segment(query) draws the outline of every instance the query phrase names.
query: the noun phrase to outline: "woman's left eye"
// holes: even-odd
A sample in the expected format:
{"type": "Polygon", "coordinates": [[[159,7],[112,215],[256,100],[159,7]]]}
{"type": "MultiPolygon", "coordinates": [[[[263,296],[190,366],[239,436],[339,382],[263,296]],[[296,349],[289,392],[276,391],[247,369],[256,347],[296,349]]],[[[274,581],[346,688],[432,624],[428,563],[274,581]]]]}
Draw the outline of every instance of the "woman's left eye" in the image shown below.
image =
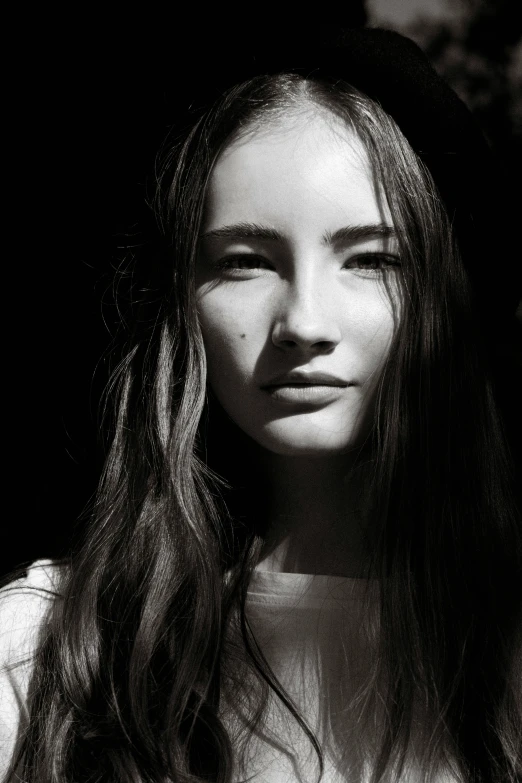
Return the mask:
{"type": "Polygon", "coordinates": [[[372,273],[379,273],[387,269],[400,267],[400,261],[398,257],[381,253],[364,253],[351,258],[344,263],[343,268],[348,269],[355,269],[372,273]]]}

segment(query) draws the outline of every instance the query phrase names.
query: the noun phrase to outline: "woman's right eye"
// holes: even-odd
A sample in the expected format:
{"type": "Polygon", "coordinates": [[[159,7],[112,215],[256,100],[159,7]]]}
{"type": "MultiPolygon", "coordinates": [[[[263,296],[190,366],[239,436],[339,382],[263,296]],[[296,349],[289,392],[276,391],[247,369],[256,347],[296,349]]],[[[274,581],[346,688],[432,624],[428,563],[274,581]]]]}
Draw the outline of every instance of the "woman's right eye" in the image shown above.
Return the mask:
{"type": "Polygon", "coordinates": [[[236,254],[221,258],[217,263],[218,269],[227,270],[249,271],[261,269],[272,269],[268,262],[262,257],[252,254],[236,254]]]}

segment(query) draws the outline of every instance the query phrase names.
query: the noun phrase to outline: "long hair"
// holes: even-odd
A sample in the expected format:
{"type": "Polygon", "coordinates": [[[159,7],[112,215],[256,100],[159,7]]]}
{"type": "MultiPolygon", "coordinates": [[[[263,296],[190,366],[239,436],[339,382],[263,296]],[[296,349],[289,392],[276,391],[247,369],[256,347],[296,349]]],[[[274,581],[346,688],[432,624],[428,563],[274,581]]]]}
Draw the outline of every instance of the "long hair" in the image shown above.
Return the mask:
{"type": "Polygon", "coordinates": [[[22,781],[60,783],[230,781],[236,752],[220,707],[230,653],[225,631],[231,622],[239,630],[240,658],[259,683],[259,698],[243,697],[247,732],[262,721],[267,692],[276,694],[306,733],[321,759],[321,746],[264,661],[245,615],[245,595],[260,546],[260,531],[250,519],[245,479],[233,465],[221,481],[206,455],[224,456],[221,442],[209,442],[213,407],[206,391],[206,362],[195,302],[194,266],[207,186],[216,158],[233,137],[259,127],[304,104],[340,118],[358,135],[368,152],[376,185],[389,203],[400,243],[402,308],[392,347],[378,387],[372,441],[375,468],[368,490],[376,500],[378,523],[370,572],[379,582],[378,646],[370,676],[357,700],[362,715],[380,702],[383,721],[373,745],[371,781],[398,780],[407,759],[419,701],[426,717],[421,760],[426,779],[446,762],[463,781],[514,782],[522,772],[517,738],[522,718],[516,688],[520,621],[519,578],[522,559],[510,460],[493,396],[470,283],[433,180],[392,119],[375,103],[341,80],[334,84],[290,74],[256,77],[229,90],[199,116],[164,155],[158,170],[156,213],[165,251],[153,264],[149,259],[138,288],[149,292],[135,302],[122,359],[113,376],[109,390],[115,401],[113,438],[91,517],[45,628],[36,656],[29,698],[30,721],[13,766],[22,781]]]}

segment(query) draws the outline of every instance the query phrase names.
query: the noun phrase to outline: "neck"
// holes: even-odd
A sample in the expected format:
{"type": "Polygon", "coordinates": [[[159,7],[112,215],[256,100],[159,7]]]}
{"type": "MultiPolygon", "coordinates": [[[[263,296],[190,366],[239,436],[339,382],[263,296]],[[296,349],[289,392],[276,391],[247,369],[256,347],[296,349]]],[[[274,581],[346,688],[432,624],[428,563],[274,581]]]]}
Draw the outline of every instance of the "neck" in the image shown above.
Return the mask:
{"type": "Polygon", "coordinates": [[[362,576],[369,556],[368,531],[371,515],[367,499],[361,491],[366,473],[362,457],[357,462],[346,455],[323,458],[289,457],[265,453],[260,457],[264,484],[267,489],[267,533],[258,565],[258,570],[331,575],[353,577],[362,576]]]}

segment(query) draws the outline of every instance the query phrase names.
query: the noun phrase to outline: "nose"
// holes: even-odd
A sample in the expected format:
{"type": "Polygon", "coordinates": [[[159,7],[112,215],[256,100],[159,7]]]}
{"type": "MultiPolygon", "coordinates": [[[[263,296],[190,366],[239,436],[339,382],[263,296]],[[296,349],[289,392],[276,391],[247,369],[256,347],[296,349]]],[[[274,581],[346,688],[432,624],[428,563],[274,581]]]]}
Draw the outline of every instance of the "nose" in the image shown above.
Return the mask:
{"type": "Polygon", "coordinates": [[[272,333],[272,341],[275,346],[282,349],[296,351],[300,350],[315,353],[327,353],[332,351],[341,339],[341,331],[340,326],[335,317],[335,310],[333,301],[316,281],[309,281],[309,285],[294,285],[290,287],[283,299],[274,322],[272,333]]]}

